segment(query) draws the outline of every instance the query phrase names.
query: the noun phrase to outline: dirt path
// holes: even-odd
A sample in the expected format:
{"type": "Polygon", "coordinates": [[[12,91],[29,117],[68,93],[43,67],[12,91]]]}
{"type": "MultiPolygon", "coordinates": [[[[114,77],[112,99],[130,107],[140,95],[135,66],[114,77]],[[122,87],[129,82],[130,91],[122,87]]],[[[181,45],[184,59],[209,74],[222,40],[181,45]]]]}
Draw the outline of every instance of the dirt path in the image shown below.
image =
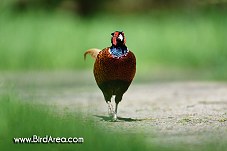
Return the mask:
{"type": "Polygon", "coordinates": [[[107,106],[100,91],[93,80],[93,76],[86,72],[82,73],[66,72],[61,73],[30,73],[22,74],[2,73],[0,77],[0,88],[1,92],[14,90],[18,92],[20,96],[27,100],[31,99],[40,101],[40,103],[51,105],[55,105],[64,110],[68,110],[74,112],[79,110],[82,111],[85,118],[90,117],[96,121],[100,128],[106,131],[119,131],[123,133],[136,133],[145,132],[144,137],[149,141],[167,145],[183,145],[184,147],[197,146],[204,142],[216,141],[223,144],[227,141],[227,83],[215,82],[196,82],[192,81],[155,83],[138,83],[135,81],[125,95],[122,101],[119,105],[119,122],[110,122],[107,113],[107,106]]]}

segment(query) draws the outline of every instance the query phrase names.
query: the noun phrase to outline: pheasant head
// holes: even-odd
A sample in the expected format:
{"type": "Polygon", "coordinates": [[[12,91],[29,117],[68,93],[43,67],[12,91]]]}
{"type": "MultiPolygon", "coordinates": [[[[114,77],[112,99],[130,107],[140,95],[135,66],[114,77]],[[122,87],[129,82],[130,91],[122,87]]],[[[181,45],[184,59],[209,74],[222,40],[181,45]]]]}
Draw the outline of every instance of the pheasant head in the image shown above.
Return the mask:
{"type": "Polygon", "coordinates": [[[112,46],[116,47],[120,47],[125,45],[126,43],[126,39],[123,31],[116,31],[111,34],[112,36],[111,40],[112,46]]]}

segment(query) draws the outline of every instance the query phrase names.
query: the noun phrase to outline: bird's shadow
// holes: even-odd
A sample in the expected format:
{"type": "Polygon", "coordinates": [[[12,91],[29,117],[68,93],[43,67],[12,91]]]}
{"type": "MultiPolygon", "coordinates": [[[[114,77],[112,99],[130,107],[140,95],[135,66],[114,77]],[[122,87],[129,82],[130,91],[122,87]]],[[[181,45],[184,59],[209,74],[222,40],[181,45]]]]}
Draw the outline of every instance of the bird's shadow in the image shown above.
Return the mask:
{"type": "MultiPolygon", "coordinates": [[[[114,122],[123,122],[121,121],[128,122],[133,122],[142,121],[142,119],[136,119],[123,117],[119,117],[118,116],[117,121],[114,122]]],[[[96,115],[93,116],[100,118],[101,121],[104,121],[113,122],[112,118],[108,116],[96,115]]]]}

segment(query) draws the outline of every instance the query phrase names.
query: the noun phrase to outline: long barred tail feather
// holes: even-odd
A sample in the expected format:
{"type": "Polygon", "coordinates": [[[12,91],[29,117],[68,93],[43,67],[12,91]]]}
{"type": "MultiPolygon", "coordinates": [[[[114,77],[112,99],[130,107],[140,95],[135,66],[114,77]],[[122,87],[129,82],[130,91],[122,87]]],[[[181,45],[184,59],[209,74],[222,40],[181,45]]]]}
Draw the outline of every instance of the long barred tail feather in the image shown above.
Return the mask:
{"type": "Polygon", "coordinates": [[[90,54],[93,59],[96,59],[98,54],[101,50],[96,48],[94,48],[87,50],[84,54],[84,60],[86,60],[86,55],[89,54],[90,54]]]}

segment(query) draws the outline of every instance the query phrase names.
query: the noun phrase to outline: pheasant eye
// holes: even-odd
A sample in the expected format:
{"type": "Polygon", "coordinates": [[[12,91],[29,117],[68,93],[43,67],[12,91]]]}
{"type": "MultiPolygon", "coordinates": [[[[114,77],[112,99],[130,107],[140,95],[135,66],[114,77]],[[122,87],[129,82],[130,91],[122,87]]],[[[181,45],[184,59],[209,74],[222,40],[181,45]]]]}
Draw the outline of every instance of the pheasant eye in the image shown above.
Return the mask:
{"type": "Polygon", "coordinates": [[[118,39],[121,39],[119,40],[123,41],[123,37],[124,38],[122,34],[119,34],[118,39]]]}

